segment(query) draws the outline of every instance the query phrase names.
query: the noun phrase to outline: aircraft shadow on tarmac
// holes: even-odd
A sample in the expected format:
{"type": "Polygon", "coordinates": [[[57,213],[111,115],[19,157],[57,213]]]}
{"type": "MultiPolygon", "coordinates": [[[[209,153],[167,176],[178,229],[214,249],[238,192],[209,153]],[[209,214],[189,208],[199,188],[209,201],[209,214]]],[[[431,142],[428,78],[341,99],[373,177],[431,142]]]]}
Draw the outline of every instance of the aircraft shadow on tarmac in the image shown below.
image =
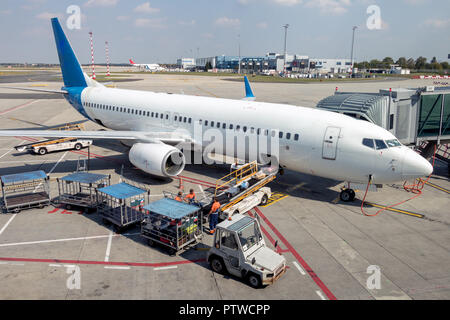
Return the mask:
{"type": "Polygon", "coordinates": [[[20,94],[14,93],[0,93],[0,99],[7,99],[11,100],[16,99],[24,100],[31,99],[29,100],[44,99],[49,100],[64,99],[64,97],[62,94],[46,93],[18,93],[20,94]]]}

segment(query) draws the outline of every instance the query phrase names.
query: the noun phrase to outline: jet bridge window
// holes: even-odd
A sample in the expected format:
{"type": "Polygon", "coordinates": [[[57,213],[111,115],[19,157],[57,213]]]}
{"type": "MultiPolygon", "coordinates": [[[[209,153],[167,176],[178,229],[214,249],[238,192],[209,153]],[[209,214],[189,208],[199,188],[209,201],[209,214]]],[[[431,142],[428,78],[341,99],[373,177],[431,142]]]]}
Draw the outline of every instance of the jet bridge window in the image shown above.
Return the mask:
{"type": "Polygon", "coordinates": [[[373,139],[364,138],[362,142],[363,145],[373,149],[374,147],[374,143],[373,139]]]}
{"type": "Polygon", "coordinates": [[[376,148],[378,150],[386,149],[387,147],[387,146],[383,140],[375,140],[376,148]]]}

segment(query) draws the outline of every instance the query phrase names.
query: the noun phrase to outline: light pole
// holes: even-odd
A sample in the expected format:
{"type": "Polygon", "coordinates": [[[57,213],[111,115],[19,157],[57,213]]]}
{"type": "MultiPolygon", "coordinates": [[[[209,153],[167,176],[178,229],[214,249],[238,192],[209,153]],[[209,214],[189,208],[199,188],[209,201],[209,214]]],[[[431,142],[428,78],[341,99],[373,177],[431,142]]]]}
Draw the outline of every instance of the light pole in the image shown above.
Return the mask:
{"type": "Polygon", "coordinates": [[[286,29],[285,30],[284,48],[284,56],[283,73],[284,78],[286,75],[286,68],[287,50],[287,30],[289,26],[289,24],[287,24],[282,27],[286,29]]]}
{"type": "Polygon", "coordinates": [[[353,29],[352,41],[351,54],[351,75],[353,75],[354,66],[353,63],[354,46],[355,32],[357,28],[357,26],[355,26],[351,29],[353,29]]]}
{"type": "Polygon", "coordinates": [[[238,67],[238,74],[242,73],[241,72],[241,63],[240,48],[240,34],[238,34],[238,57],[239,55],[238,64],[239,64],[238,67]]]}

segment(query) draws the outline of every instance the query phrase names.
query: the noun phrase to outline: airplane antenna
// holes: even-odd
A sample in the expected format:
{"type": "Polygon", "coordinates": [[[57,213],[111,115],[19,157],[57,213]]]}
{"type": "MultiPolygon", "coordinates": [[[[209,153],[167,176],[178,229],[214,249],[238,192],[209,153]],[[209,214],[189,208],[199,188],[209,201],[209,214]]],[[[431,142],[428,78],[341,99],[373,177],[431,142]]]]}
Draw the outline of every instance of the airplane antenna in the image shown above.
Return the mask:
{"type": "Polygon", "coordinates": [[[93,33],[91,32],[89,32],[90,40],[91,55],[92,71],[92,76],[91,78],[95,80],[96,78],[95,74],[94,61],[94,57],[93,40],[93,33]]]}
{"type": "Polygon", "coordinates": [[[109,58],[109,54],[108,41],[105,41],[105,47],[106,55],[107,71],[106,76],[110,76],[110,67],[109,62],[110,64],[109,58]]]}

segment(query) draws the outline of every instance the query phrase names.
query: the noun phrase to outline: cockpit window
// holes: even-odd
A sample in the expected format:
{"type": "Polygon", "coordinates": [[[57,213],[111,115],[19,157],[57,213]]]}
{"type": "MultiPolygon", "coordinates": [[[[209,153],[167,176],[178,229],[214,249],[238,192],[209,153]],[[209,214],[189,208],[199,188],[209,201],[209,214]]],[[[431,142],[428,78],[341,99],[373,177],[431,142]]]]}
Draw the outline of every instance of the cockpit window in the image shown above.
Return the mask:
{"type": "Polygon", "coordinates": [[[375,140],[376,148],[377,150],[386,149],[387,147],[384,141],[382,140],[375,140]]]}
{"type": "Polygon", "coordinates": [[[390,147],[396,147],[401,146],[401,144],[397,139],[393,139],[391,140],[387,140],[385,141],[389,148],[390,147]]]}
{"type": "Polygon", "coordinates": [[[373,139],[364,138],[362,142],[362,144],[368,147],[373,149],[374,147],[374,143],[373,139]]]}

